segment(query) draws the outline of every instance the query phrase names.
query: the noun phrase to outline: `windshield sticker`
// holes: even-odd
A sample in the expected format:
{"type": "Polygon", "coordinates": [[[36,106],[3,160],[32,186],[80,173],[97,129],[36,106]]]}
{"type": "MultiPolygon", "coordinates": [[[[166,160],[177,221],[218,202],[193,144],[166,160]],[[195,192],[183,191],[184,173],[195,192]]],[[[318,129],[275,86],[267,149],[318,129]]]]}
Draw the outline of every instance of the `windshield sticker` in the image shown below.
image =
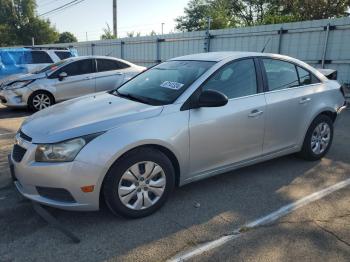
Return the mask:
{"type": "Polygon", "coordinates": [[[174,90],[178,90],[185,85],[177,82],[166,81],[164,82],[159,86],[166,88],[172,89],[174,90]]]}

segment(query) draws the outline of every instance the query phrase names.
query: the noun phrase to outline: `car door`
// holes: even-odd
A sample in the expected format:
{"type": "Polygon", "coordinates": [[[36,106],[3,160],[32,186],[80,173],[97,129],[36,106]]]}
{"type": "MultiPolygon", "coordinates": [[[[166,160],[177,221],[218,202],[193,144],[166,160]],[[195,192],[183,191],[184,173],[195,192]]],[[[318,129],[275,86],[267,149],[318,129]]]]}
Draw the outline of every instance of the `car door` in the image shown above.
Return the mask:
{"type": "Polygon", "coordinates": [[[263,150],[264,154],[269,154],[285,150],[293,149],[298,143],[305,130],[305,127],[309,122],[308,110],[313,102],[312,98],[315,86],[313,84],[319,80],[306,70],[290,62],[277,59],[263,58],[261,63],[265,73],[266,83],[268,89],[265,95],[267,104],[266,113],[265,133],[263,150]]]}
{"type": "Polygon", "coordinates": [[[96,84],[96,92],[105,91],[111,90],[120,86],[124,81],[125,75],[123,71],[125,69],[129,67],[129,65],[123,63],[117,60],[111,59],[96,59],[97,63],[96,84]]]}
{"type": "Polygon", "coordinates": [[[53,75],[48,77],[53,79],[52,83],[56,90],[56,100],[64,100],[73,98],[95,92],[95,80],[94,71],[95,73],[94,59],[85,59],[81,60],[74,61],[56,71],[53,75]],[[59,76],[62,73],[66,73],[68,76],[60,80],[59,76]]]}
{"type": "Polygon", "coordinates": [[[224,107],[191,109],[189,122],[190,144],[190,167],[192,175],[220,168],[236,163],[236,164],[259,157],[262,153],[263,138],[264,130],[265,108],[266,104],[264,95],[261,91],[261,86],[260,75],[257,71],[258,65],[255,59],[251,58],[231,62],[224,66],[215,73],[212,76],[201,88],[201,90],[216,90],[226,95],[229,99],[228,103],[224,107]]]}

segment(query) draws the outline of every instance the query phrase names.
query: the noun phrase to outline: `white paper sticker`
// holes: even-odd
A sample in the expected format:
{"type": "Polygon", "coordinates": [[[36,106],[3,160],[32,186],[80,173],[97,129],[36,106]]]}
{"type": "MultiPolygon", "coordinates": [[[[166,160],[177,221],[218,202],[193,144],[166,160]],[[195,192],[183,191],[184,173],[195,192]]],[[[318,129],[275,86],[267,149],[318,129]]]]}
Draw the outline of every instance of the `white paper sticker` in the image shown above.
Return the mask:
{"type": "Polygon", "coordinates": [[[167,81],[163,82],[160,86],[166,88],[167,88],[175,90],[179,90],[182,86],[183,88],[184,84],[178,83],[176,82],[167,81]]]}

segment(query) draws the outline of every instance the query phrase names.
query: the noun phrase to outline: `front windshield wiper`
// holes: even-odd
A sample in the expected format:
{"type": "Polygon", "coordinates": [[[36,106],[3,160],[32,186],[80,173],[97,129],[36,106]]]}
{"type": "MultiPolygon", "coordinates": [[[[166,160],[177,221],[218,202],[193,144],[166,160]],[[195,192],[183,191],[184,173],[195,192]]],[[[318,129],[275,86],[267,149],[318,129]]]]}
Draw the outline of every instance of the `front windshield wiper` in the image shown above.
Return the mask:
{"type": "Polygon", "coordinates": [[[149,100],[143,97],[128,93],[127,94],[121,93],[116,90],[112,93],[120,97],[129,99],[130,100],[143,103],[146,104],[151,104],[149,100]]]}

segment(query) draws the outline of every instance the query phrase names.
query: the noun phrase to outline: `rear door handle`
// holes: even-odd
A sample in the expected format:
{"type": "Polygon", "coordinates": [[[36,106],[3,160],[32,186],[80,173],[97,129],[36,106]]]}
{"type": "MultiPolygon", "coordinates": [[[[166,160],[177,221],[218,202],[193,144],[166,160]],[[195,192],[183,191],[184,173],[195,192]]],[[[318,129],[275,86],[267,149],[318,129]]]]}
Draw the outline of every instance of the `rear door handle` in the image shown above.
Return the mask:
{"type": "Polygon", "coordinates": [[[85,80],[90,80],[94,78],[90,76],[89,77],[85,77],[85,80]]]}
{"type": "Polygon", "coordinates": [[[311,100],[311,98],[302,98],[299,102],[300,104],[304,104],[310,102],[311,100]]]}
{"type": "Polygon", "coordinates": [[[249,117],[254,118],[252,117],[256,117],[264,113],[263,112],[263,111],[256,109],[252,111],[251,112],[248,116],[249,117]]]}

